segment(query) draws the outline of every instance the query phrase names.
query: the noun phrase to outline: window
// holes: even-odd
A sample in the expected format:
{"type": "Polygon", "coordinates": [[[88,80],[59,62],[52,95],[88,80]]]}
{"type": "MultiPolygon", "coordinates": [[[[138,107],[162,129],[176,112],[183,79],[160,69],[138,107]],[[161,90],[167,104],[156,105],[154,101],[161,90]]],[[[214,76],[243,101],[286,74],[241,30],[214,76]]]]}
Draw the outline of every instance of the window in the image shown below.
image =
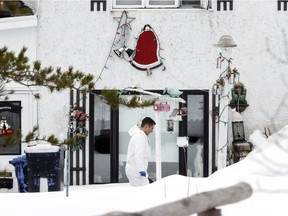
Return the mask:
{"type": "Polygon", "coordinates": [[[1,101],[0,104],[0,155],[17,155],[21,154],[21,136],[20,138],[19,133],[21,130],[21,101],[1,101]]]}
{"type": "Polygon", "coordinates": [[[138,9],[145,8],[191,8],[207,8],[211,6],[211,0],[113,0],[113,9],[128,8],[140,8],[138,9]]]}

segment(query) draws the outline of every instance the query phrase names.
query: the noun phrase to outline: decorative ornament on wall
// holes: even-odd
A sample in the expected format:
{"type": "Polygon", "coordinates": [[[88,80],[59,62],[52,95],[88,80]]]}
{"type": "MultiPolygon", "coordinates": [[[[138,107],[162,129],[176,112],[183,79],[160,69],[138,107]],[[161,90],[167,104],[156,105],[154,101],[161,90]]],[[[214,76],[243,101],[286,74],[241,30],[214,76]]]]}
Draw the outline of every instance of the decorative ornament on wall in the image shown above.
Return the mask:
{"type": "Polygon", "coordinates": [[[156,103],[153,108],[154,108],[155,111],[159,112],[163,111],[168,112],[170,111],[170,106],[167,102],[163,103],[165,102],[159,102],[161,103],[156,103]]]}
{"type": "MultiPolygon", "coordinates": [[[[115,40],[115,43],[116,49],[113,50],[118,57],[130,62],[132,66],[139,70],[147,70],[147,76],[152,75],[152,70],[164,64],[160,56],[160,46],[158,38],[155,33],[152,27],[148,24],[144,26],[137,40],[136,46],[134,50],[127,47],[126,43],[127,41],[127,34],[126,32],[127,28],[131,30],[130,22],[128,22],[128,16],[126,11],[121,17],[118,21],[120,25],[119,30],[122,25],[122,34],[118,30],[119,37],[118,35],[119,40],[115,40]],[[121,25],[121,23],[122,22],[125,24],[121,25]]],[[[163,65],[163,71],[166,69],[163,65]]]]}
{"type": "Polygon", "coordinates": [[[69,113],[70,111],[69,126],[69,133],[75,138],[75,142],[74,142],[72,147],[71,150],[81,150],[85,145],[86,139],[88,135],[88,131],[85,126],[87,119],[88,121],[89,116],[83,110],[83,108],[81,108],[75,105],[75,107],[71,107],[69,113]]]}
{"type": "Polygon", "coordinates": [[[160,46],[158,38],[155,33],[153,29],[150,25],[149,26],[148,24],[143,27],[142,31],[139,36],[137,42],[136,47],[132,56],[131,65],[140,70],[146,70],[148,76],[152,75],[152,71],[151,70],[156,68],[162,65],[162,61],[160,57],[160,46]]]}
{"type": "Polygon", "coordinates": [[[114,21],[115,19],[118,23],[118,27],[115,36],[114,42],[113,44],[114,52],[119,58],[123,58],[125,53],[125,52],[129,52],[127,46],[126,48],[126,44],[129,38],[132,28],[130,24],[131,22],[135,20],[135,18],[131,17],[128,16],[128,12],[127,11],[123,11],[121,16],[119,17],[114,17],[114,21]]]}
{"type": "Polygon", "coordinates": [[[164,90],[163,94],[167,94],[172,97],[179,97],[183,92],[179,90],[174,88],[170,88],[166,87],[164,90]]]}
{"type": "Polygon", "coordinates": [[[229,106],[232,108],[236,108],[236,111],[239,112],[243,112],[249,105],[247,102],[246,98],[246,94],[247,92],[246,88],[244,84],[240,82],[236,82],[231,90],[232,100],[231,98],[229,106]]]}

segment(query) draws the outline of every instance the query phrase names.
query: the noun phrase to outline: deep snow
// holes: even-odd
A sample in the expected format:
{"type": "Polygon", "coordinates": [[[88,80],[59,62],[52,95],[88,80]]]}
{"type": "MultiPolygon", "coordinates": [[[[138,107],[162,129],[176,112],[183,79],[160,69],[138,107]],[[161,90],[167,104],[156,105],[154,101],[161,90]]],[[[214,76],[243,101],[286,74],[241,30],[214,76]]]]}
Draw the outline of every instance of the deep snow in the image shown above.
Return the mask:
{"type": "Polygon", "coordinates": [[[0,193],[1,215],[10,216],[20,215],[25,216],[49,216],[53,215],[70,216],[90,216],[101,215],[113,211],[138,211],[165,203],[174,201],[188,196],[206,191],[222,188],[233,185],[240,182],[247,182],[252,186],[253,190],[252,196],[240,202],[233,204],[221,206],[222,216],[253,216],[257,215],[266,216],[283,216],[288,215],[286,205],[288,198],[288,125],[266,139],[260,131],[256,130],[249,138],[254,146],[254,150],[243,160],[226,168],[219,170],[207,178],[191,178],[178,175],[173,175],[162,179],[152,184],[141,187],[132,187],[127,183],[99,185],[73,186],[69,187],[69,197],[66,196],[66,191],[33,193],[0,193]]]}

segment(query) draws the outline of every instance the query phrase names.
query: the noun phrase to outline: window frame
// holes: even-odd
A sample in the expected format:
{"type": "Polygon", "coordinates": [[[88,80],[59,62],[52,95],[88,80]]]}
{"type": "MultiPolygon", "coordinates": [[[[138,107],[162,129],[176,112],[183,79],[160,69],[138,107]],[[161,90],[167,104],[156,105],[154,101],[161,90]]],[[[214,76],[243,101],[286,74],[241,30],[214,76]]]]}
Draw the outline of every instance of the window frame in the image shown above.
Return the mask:
{"type": "MultiPolygon", "coordinates": [[[[162,4],[158,5],[154,5],[150,4],[150,0],[139,0],[141,1],[141,5],[118,5],[116,4],[117,0],[112,0],[112,10],[123,9],[170,9],[181,9],[182,5],[182,0],[170,0],[175,2],[174,3],[173,5],[166,5],[162,4]]],[[[190,5],[188,4],[183,7],[186,8],[185,6],[191,6],[191,10],[192,9],[196,8],[211,9],[213,0],[200,0],[200,4],[199,5],[193,4],[190,5]]]]}
{"type": "MultiPolygon", "coordinates": [[[[111,121],[111,131],[110,152],[111,156],[110,167],[111,165],[110,171],[111,183],[119,183],[119,110],[110,109],[111,121]]],[[[186,102],[189,95],[204,95],[204,133],[203,166],[203,177],[207,177],[209,174],[209,168],[210,164],[209,155],[210,150],[209,141],[209,90],[180,90],[183,91],[182,97],[186,102]]],[[[94,121],[89,120],[89,125],[89,180],[89,184],[102,184],[94,182],[94,121]]],[[[178,161],[179,165],[178,169],[180,175],[187,175],[186,163],[187,156],[187,152],[183,148],[179,148],[178,153],[179,160],[178,161]]],[[[95,100],[94,99],[95,95],[101,94],[101,90],[94,90],[94,93],[89,95],[89,113],[90,119],[94,119],[94,107],[95,100]]],[[[187,116],[183,116],[183,120],[182,123],[179,123],[179,136],[187,136],[187,116]]],[[[152,92],[161,94],[164,90],[148,90],[152,92]]],[[[212,158],[215,157],[215,153],[212,153],[212,158]]]]}

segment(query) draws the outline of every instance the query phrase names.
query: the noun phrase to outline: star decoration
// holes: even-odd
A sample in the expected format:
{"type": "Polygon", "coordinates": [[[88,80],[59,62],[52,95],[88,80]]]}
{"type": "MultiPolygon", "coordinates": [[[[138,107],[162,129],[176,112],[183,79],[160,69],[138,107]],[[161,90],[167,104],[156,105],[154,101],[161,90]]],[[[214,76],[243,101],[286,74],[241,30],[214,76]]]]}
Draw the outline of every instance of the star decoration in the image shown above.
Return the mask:
{"type": "Polygon", "coordinates": [[[128,13],[127,11],[123,11],[120,17],[115,17],[112,19],[116,20],[119,24],[119,25],[118,29],[122,29],[120,28],[126,27],[130,29],[131,31],[132,29],[130,23],[136,19],[132,17],[130,17],[129,18],[128,13]]]}
{"type": "Polygon", "coordinates": [[[127,11],[123,11],[120,17],[114,17],[113,19],[117,21],[118,22],[118,26],[116,34],[118,34],[118,38],[119,39],[115,40],[115,43],[121,46],[121,47],[125,45],[127,37],[128,37],[129,31],[133,30],[132,29],[130,23],[135,20],[135,18],[129,17],[127,11]],[[121,43],[119,42],[122,41],[121,43]]]}

